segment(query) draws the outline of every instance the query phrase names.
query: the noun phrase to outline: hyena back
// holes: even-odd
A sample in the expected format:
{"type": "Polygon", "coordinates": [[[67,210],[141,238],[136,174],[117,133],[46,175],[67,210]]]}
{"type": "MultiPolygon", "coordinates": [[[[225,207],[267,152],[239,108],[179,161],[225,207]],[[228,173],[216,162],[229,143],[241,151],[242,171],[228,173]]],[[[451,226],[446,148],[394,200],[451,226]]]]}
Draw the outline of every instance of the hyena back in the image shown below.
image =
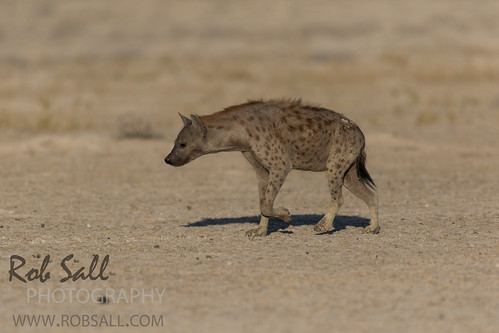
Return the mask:
{"type": "Polygon", "coordinates": [[[327,109],[303,104],[300,100],[270,100],[268,101],[251,101],[247,103],[230,107],[211,115],[199,117],[191,114],[191,119],[180,115],[184,123],[184,127],[176,138],[174,148],[165,159],[166,163],[175,166],[181,166],[202,155],[224,151],[241,151],[243,155],[253,167],[257,176],[260,202],[261,218],[258,228],[246,232],[250,238],[267,235],[269,217],[275,217],[290,222],[290,211],[283,207],[273,207],[275,198],[289,172],[293,169],[311,171],[326,171],[331,197],[330,207],[322,219],[315,225],[314,230],[318,232],[325,232],[333,230],[333,220],[342,204],[342,186],[344,185],[355,195],[361,199],[369,206],[371,214],[371,222],[364,232],[379,233],[378,214],[378,201],[373,181],[365,167],[365,138],[358,126],[341,114],[327,109]]]}

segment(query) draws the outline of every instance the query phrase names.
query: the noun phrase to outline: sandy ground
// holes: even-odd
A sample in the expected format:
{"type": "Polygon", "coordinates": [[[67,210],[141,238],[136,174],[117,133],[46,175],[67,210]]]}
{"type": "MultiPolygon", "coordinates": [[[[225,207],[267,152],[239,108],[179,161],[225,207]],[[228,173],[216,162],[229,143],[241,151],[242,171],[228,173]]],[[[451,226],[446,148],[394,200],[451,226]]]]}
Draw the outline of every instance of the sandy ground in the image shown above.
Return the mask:
{"type": "MultiPolygon", "coordinates": [[[[227,1],[28,1],[0,3],[0,326],[3,332],[25,332],[33,329],[15,327],[12,316],[43,314],[72,317],[74,324],[85,315],[106,316],[125,323],[134,315],[164,316],[161,327],[127,328],[141,331],[202,332],[498,332],[499,328],[499,134],[499,7],[496,1],[482,1],[480,6],[468,1],[380,1],[376,2],[320,1],[254,1],[251,6],[227,1]],[[273,219],[268,237],[249,241],[244,233],[259,222],[256,180],[251,168],[238,152],[203,157],[182,168],[169,167],[163,162],[182,123],[176,112],[208,114],[252,98],[282,97],[300,97],[346,114],[363,129],[367,140],[368,168],[379,189],[381,233],[377,235],[361,234],[370,217],[367,207],[349,193],[335,223],[336,232],[317,235],[312,229],[328,206],[329,197],[324,173],[291,172],[275,203],[288,207],[293,215],[290,225],[273,219]],[[101,303],[61,300],[61,290],[96,290],[99,297],[105,290],[166,289],[162,298],[101,303]],[[103,273],[109,279],[59,282],[66,274],[59,263],[69,254],[75,255],[67,264],[73,272],[84,265],[87,271],[94,254],[100,255],[96,272],[106,254],[110,260],[103,273]],[[18,271],[25,275],[31,267],[39,269],[46,254],[51,260],[45,271],[52,275],[46,282],[9,280],[10,256],[21,255],[27,264],[18,271]],[[55,298],[27,299],[28,292],[53,293],[55,298]]],[[[126,327],[81,327],[50,327],[44,331],[127,331],[126,327]]]]}

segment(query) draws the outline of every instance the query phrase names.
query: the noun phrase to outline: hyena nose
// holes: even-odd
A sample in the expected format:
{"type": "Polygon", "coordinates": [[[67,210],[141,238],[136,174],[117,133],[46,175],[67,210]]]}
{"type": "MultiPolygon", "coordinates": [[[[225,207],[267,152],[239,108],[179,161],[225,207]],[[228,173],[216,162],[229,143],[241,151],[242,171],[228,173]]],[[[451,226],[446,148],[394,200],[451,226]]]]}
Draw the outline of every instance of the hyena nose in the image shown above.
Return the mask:
{"type": "Polygon", "coordinates": [[[169,155],[167,156],[166,156],[164,160],[167,164],[171,165],[171,156],[169,155]]]}

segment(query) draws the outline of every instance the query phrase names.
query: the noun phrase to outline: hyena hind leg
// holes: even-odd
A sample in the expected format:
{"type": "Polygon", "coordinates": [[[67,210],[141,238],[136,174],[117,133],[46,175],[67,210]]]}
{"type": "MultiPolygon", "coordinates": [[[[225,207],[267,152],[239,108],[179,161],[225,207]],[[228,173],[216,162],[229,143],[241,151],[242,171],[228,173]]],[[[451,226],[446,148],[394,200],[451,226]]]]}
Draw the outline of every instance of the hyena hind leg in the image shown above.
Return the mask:
{"type": "Polygon", "coordinates": [[[336,215],[341,207],[343,203],[342,188],[342,181],[338,178],[329,181],[330,186],[331,198],[331,202],[327,212],[319,222],[313,227],[316,232],[326,232],[334,230],[333,223],[334,219],[336,215]]]}
{"type": "Polygon", "coordinates": [[[353,162],[352,156],[348,155],[348,156],[335,153],[331,154],[327,162],[327,168],[326,172],[331,198],[331,203],[329,209],[321,220],[313,227],[316,232],[327,232],[334,229],[333,222],[335,217],[343,203],[342,188],[344,181],[344,176],[347,171],[353,162]]]}
{"type": "Polygon", "coordinates": [[[347,188],[351,192],[366,203],[370,210],[371,219],[370,221],[370,225],[364,229],[364,233],[379,233],[380,228],[378,220],[378,198],[376,193],[372,190],[358,178],[357,169],[354,165],[347,173],[344,180],[344,183],[347,188]]]}

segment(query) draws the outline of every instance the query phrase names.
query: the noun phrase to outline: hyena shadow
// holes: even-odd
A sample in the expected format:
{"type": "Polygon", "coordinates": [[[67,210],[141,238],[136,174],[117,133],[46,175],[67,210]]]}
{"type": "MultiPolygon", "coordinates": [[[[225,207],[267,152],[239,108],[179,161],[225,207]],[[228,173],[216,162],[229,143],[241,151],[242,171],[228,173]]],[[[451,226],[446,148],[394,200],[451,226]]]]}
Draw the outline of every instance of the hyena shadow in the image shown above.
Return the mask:
{"type": "MultiPolygon", "coordinates": [[[[308,214],[304,215],[293,215],[289,224],[276,218],[270,218],[269,223],[268,234],[278,232],[290,234],[294,232],[288,229],[290,225],[295,226],[314,225],[321,219],[323,215],[313,214],[308,214]]],[[[205,227],[213,225],[222,225],[244,223],[252,223],[257,224],[260,220],[260,216],[243,216],[245,217],[223,218],[209,218],[194,222],[189,223],[183,226],[186,227],[205,227]]],[[[334,226],[334,230],[326,232],[318,233],[318,235],[332,234],[333,233],[345,229],[349,226],[359,228],[366,228],[369,224],[369,219],[358,216],[351,216],[337,215],[334,220],[333,224],[334,226]]]]}

